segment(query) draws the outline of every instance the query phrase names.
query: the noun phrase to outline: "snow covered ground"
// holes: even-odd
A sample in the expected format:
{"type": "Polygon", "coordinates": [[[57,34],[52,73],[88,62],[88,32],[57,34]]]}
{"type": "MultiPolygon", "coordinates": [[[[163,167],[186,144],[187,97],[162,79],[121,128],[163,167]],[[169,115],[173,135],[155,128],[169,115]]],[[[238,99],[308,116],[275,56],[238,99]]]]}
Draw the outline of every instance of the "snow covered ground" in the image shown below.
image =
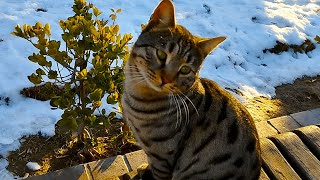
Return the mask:
{"type": "MultiPolygon", "coordinates": [[[[176,7],[177,22],[185,26],[194,34],[206,37],[211,37],[221,35],[229,37],[219,48],[206,59],[201,75],[214,80],[222,86],[240,90],[248,97],[263,95],[270,97],[275,95],[275,86],[290,82],[304,75],[312,76],[320,74],[320,48],[318,44],[315,50],[306,54],[296,54],[292,52],[288,52],[277,55],[269,53],[263,53],[263,49],[272,48],[277,40],[290,44],[301,44],[306,38],[312,40],[316,35],[320,35],[320,0],[226,0],[222,1],[208,0],[189,1],[181,0],[174,0],[176,7]]],[[[8,151],[19,147],[19,138],[23,135],[41,132],[50,135],[54,134],[54,125],[61,115],[61,110],[51,110],[48,102],[41,102],[23,97],[18,93],[22,88],[32,86],[25,77],[36,70],[36,65],[29,62],[26,58],[36,50],[25,40],[9,35],[15,25],[28,23],[32,25],[38,21],[51,24],[52,39],[60,39],[61,30],[58,25],[58,21],[72,15],[73,0],[60,1],[44,0],[0,0],[0,7],[0,149],[0,155],[6,158],[8,151]],[[47,10],[47,12],[37,12],[38,7],[47,10]]],[[[132,33],[135,40],[140,32],[140,25],[147,22],[152,12],[159,0],[107,0],[88,0],[105,13],[100,16],[107,20],[111,8],[122,8],[123,12],[118,17],[117,22],[121,25],[121,33],[132,33]]],[[[0,159],[0,179],[12,179],[11,174],[4,169],[8,162],[4,159],[0,159]]]]}

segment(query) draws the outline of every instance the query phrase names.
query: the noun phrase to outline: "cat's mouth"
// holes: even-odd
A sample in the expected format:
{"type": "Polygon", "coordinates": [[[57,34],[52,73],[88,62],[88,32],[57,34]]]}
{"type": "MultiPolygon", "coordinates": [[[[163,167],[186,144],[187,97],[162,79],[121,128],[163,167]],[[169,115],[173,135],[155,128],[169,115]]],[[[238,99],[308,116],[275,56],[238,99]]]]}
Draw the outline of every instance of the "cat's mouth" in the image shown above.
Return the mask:
{"type": "Polygon", "coordinates": [[[131,87],[135,87],[137,90],[141,88],[145,90],[150,89],[158,93],[165,94],[171,94],[175,92],[174,89],[174,83],[170,80],[163,77],[162,78],[159,72],[159,74],[148,72],[148,70],[141,66],[137,65],[130,65],[132,66],[127,69],[127,75],[131,78],[128,81],[131,87]]]}
{"type": "Polygon", "coordinates": [[[144,77],[147,85],[152,89],[160,93],[164,93],[168,94],[173,93],[173,86],[174,86],[172,82],[167,82],[169,81],[162,79],[164,78],[151,77],[147,74],[143,74],[144,77]]]}
{"type": "Polygon", "coordinates": [[[146,78],[146,80],[149,86],[153,89],[158,92],[165,93],[173,93],[172,90],[172,84],[161,80],[160,78],[160,80],[156,80],[148,78],[146,78]]]}

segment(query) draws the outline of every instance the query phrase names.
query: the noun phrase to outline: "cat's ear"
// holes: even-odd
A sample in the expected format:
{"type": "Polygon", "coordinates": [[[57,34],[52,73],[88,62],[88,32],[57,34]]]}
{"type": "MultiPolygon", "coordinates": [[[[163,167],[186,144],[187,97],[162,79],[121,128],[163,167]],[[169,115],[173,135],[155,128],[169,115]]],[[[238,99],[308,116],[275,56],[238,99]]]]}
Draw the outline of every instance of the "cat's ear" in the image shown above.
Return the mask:
{"type": "Polygon", "coordinates": [[[218,45],[222,43],[226,38],[225,36],[219,36],[221,37],[209,38],[205,38],[200,40],[197,44],[197,45],[202,51],[205,56],[206,56],[212,52],[217,46],[218,48],[218,45]]]}
{"type": "Polygon", "coordinates": [[[145,29],[146,30],[155,29],[174,28],[176,23],[175,22],[175,11],[174,6],[171,0],[162,0],[156,8],[153,13],[150,19],[148,24],[145,29]]]}

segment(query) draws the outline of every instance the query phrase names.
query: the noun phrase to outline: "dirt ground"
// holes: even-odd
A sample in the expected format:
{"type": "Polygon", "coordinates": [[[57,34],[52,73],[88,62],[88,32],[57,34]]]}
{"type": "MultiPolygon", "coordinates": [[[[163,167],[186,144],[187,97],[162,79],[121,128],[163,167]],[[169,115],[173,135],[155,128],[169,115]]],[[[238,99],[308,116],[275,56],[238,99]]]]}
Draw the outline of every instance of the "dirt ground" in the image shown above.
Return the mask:
{"type": "Polygon", "coordinates": [[[320,108],[320,76],[315,77],[305,77],[297,80],[292,84],[288,84],[276,87],[276,96],[271,99],[264,97],[257,97],[252,99],[246,100],[248,101],[244,104],[256,122],[262,121],[277,117],[299,112],[313,109],[320,108]]]}
{"type": "MultiPolygon", "coordinates": [[[[307,77],[296,80],[293,84],[282,85],[276,88],[276,95],[272,100],[264,97],[257,97],[246,101],[245,105],[255,120],[257,122],[266,120],[277,117],[286,115],[297,112],[318,108],[320,108],[320,76],[315,77],[307,77]]],[[[37,175],[79,164],[79,160],[77,160],[76,151],[70,151],[66,156],[57,155],[56,151],[60,149],[61,151],[61,146],[66,143],[64,138],[56,136],[48,138],[35,135],[23,138],[21,141],[22,145],[19,149],[11,153],[11,154],[8,158],[9,164],[8,169],[15,174],[19,176],[31,175],[37,175]],[[30,172],[25,168],[25,164],[30,161],[37,162],[43,167],[38,172],[30,172]]]]}

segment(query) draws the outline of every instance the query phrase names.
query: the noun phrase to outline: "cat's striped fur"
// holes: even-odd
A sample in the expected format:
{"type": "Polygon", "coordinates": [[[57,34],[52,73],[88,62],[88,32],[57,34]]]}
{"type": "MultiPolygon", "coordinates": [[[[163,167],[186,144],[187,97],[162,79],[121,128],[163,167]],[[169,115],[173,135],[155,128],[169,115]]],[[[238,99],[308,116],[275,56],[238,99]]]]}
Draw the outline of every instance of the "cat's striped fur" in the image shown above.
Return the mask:
{"type": "Polygon", "coordinates": [[[125,69],[126,78],[125,89],[122,100],[124,117],[130,126],[142,148],[148,156],[149,165],[155,179],[258,179],[260,172],[261,162],[259,142],[253,120],[246,110],[237,100],[211,80],[199,78],[199,70],[205,57],[226,38],[222,37],[207,39],[194,36],[183,27],[175,23],[174,16],[174,8],[171,0],[163,0],[155,10],[148,25],[143,31],[134,45],[125,69]]]}

